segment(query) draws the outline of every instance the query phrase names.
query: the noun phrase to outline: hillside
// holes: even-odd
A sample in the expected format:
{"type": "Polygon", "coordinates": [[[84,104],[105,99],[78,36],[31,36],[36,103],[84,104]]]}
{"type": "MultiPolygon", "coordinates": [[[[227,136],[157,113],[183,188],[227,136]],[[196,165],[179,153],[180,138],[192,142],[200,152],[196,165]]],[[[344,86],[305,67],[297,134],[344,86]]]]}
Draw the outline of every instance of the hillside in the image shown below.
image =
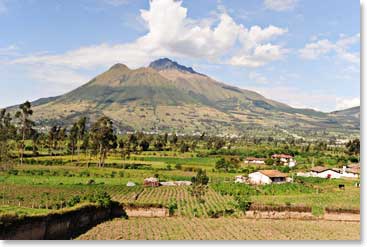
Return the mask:
{"type": "Polygon", "coordinates": [[[297,109],[284,104],[266,98],[256,92],[238,88],[216,81],[208,76],[199,73],[190,68],[179,64],[168,59],[160,59],[151,63],[149,67],[130,69],[125,65],[121,64],[113,65],[110,69],[94,78],[84,85],[66,94],[56,97],[41,99],[34,103],[34,119],[43,125],[62,124],[70,124],[82,115],[87,116],[92,119],[104,115],[112,118],[120,130],[136,130],[153,131],[151,130],[190,132],[197,131],[204,131],[216,133],[239,133],[248,128],[271,128],[277,126],[282,128],[311,129],[336,128],[341,129],[346,126],[358,129],[359,125],[353,125],[349,117],[345,122],[345,117],[336,113],[329,114],[308,109],[297,109]]]}

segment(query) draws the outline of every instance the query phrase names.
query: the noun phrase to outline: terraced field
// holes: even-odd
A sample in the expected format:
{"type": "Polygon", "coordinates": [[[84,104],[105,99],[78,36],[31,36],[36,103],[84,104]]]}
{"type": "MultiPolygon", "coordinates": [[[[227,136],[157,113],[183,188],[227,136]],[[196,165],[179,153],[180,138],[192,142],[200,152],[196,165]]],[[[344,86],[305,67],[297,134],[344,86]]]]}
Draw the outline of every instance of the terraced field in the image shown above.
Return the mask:
{"type": "Polygon", "coordinates": [[[117,240],[121,239],[128,240],[265,240],[360,240],[360,222],[354,222],[309,221],[291,220],[256,220],[229,218],[209,219],[181,217],[174,217],[172,218],[144,218],[116,219],[99,225],[77,238],[81,240],[117,240]]]}

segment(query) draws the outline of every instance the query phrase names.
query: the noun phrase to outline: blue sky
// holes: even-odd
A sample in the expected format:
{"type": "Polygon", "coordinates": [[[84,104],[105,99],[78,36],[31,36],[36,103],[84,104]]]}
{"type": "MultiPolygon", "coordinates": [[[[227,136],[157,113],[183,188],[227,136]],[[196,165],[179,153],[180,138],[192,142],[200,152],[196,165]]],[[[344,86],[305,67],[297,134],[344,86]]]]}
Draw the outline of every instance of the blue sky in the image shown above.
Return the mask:
{"type": "Polygon", "coordinates": [[[324,111],[330,111],[359,105],[360,87],[360,5],[359,1],[337,0],[216,0],[185,0],[181,1],[165,0],[85,0],[66,1],[55,0],[0,0],[0,108],[29,100],[62,94],[78,87],[117,62],[125,63],[132,68],[147,66],[150,61],[162,57],[168,57],[221,81],[243,88],[257,91],[270,98],[298,107],[312,108],[324,111]]]}

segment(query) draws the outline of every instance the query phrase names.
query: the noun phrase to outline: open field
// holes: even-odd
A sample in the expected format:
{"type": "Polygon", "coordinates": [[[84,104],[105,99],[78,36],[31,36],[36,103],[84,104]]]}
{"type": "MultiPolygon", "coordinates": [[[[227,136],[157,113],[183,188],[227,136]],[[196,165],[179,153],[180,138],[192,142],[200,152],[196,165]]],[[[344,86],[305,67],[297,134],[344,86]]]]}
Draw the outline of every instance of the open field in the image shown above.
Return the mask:
{"type": "Polygon", "coordinates": [[[256,220],[229,218],[211,219],[203,219],[176,217],[174,218],[131,218],[127,220],[123,219],[116,219],[99,225],[79,237],[80,240],[175,240],[273,240],[360,240],[360,223],[352,222],[309,221],[293,220],[256,220]]]}

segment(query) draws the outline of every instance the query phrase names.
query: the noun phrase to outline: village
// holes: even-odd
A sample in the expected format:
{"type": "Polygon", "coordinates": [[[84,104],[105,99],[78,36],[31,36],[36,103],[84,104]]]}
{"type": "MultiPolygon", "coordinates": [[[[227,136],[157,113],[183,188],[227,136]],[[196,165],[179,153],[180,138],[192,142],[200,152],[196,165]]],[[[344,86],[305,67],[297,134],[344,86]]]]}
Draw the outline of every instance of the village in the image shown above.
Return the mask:
{"type": "MultiPolygon", "coordinates": [[[[278,184],[285,183],[293,183],[293,176],[302,177],[311,177],[327,179],[338,179],[342,178],[359,179],[360,175],[360,163],[352,163],[345,165],[341,168],[332,168],[321,166],[315,166],[306,171],[294,173],[291,175],[272,169],[260,169],[247,175],[248,176],[240,175],[235,176],[234,181],[236,183],[241,183],[253,185],[278,184]]],[[[143,185],[148,187],[169,186],[188,186],[192,185],[192,181],[159,181],[159,179],[155,177],[144,178],[143,185]]],[[[271,159],[284,167],[295,168],[297,164],[296,160],[292,155],[284,154],[272,154],[271,159]]],[[[244,162],[245,165],[265,165],[266,158],[247,157],[244,162]]],[[[131,187],[135,186],[135,183],[129,181],[125,186],[131,187]]],[[[356,182],[356,186],[359,186],[359,182],[356,182]]]]}

